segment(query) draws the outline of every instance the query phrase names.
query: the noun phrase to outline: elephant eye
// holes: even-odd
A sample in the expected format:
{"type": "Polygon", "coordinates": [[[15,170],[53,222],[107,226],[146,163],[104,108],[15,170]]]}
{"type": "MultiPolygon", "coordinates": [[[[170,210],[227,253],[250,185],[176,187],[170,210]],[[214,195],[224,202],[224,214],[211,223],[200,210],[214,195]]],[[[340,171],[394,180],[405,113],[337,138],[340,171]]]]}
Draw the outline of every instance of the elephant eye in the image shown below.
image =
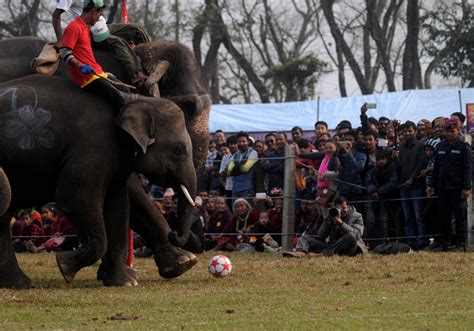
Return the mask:
{"type": "Polygon", "coordinates": [[[186,146],[185,146],[181,144],[178,144],[174,146],[174,151],[173,151],[176,156],[182,156],[186,154],[186,146]]]}

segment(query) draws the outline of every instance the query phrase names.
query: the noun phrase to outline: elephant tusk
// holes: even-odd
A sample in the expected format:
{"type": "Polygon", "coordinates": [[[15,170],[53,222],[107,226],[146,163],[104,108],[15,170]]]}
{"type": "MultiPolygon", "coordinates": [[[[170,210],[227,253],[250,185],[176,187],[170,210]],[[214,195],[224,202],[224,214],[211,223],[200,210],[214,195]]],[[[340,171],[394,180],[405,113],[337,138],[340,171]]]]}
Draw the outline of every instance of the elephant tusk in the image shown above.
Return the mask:
{"type": "Polygon", "coordinates": [[[183,193],[190,204],[194,207],[196,206],[195,203],[192,198],[186,187],[182,184],[180,184],[180,187],[183,192],[183,193]]]}

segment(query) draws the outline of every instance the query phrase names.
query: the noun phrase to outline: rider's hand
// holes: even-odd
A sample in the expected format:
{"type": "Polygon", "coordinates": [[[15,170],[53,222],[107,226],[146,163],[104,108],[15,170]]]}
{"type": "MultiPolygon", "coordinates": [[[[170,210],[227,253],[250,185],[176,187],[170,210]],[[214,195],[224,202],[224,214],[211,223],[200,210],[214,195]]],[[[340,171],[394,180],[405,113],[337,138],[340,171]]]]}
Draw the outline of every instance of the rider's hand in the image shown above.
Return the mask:
{"type": "Polygon", "coordinates": [[[148,77],[142,72],[144,71],[140,71],[135,74],[134,74],[132,78],[132,82],[133,84],[137,84],[140,86],[144,84],[147,81],[148,77]]]}
{"type": "Polygon", "coordinates": [[[86,64],[80,67],[80,72],[85,75],[89,75],[94,74],[94,71],[91,66],[90,66],[86,64]]]}

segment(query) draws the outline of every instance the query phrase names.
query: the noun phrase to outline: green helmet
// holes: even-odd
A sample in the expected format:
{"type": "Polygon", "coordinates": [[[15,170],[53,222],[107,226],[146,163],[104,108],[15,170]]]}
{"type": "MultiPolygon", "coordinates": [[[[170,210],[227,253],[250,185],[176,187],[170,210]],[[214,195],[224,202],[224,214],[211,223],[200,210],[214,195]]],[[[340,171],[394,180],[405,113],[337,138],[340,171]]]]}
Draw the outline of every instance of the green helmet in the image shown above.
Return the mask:
{"type": "Polygon", "coordinates": [[[92,3],[93,7],[96,8],[101,8],[105,6],[104,4],[104,0],[84,0],[83,8],[89,7],[88,6],[92,3]]]}

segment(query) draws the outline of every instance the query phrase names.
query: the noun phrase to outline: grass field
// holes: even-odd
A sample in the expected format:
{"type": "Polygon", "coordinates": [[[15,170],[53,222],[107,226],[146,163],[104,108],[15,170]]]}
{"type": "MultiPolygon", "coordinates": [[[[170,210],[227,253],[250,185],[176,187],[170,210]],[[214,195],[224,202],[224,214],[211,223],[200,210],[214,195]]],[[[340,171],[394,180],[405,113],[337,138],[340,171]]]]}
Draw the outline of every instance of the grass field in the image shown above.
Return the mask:
{"type": "Polygon", "coordinates": [[[61,278],[52,254],[22,254],[18,256],[20,264],[33,281],[36,287],[30,290],[0,290],[0,330],[46,329],[131,329],[181,330],[198,329],[257,329],[274,330],[305,329],[411,329],[419,330],[474,329],[474,253],[418,254],[385,257],[375,256],[289,259],[262,253],[236,253],[227,255],[233,262],[233,274],[225,279],[215,279],[206,271],[209,254],[199,255],[199,263],[189,272],[174,280],[159,279],[152,259],[135,260],[139,275],[139,286],[132,288],[106,288],[95,280],[96,266],[80,271],[74,283],[66,284],[61,278]]]}

